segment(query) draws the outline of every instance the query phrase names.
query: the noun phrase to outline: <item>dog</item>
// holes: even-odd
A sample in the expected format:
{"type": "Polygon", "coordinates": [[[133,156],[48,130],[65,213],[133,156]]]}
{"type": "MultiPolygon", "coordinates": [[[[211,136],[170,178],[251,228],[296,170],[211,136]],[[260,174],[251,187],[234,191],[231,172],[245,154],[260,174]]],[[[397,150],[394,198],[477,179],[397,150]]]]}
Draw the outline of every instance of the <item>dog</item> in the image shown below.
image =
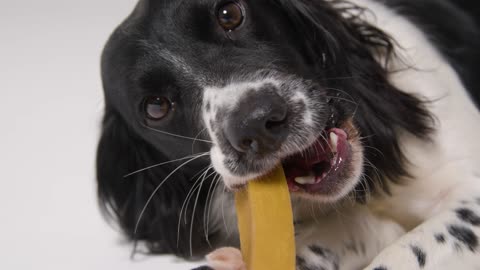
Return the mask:
{"type": "Polygon", "coordinates": [[[101,65],[105,100],[105,112],[97,157],[98,196],[103,213],[118,224],[127,238],[143,244],[154,254],[171,254],[190,259],[201,258],[210,252],[207,269],[246,269],[237,250],[239,243],[232,195],[248,182],[267,173],[279,164],[283,165],[292,199],[296,237],[297,270],[366,269],[370,270],[437,269],[480,269],[480,116],[478,108],[480,81],[477,70],[480,63],[479,11],[475,1],[419,0],[188,0],[140,0],[132,13],[112,34],[103,52],[101,65]]]}

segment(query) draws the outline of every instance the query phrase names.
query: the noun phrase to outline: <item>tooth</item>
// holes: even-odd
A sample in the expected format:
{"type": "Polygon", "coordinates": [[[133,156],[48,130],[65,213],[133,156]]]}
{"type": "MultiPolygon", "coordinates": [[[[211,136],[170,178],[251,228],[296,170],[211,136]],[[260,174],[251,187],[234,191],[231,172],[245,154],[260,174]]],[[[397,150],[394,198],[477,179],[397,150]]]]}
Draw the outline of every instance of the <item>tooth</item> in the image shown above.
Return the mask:
{"type": "Polygon", "coordinates": [[[303,177],[296,177],[295,180],[296,183],[304,185],[307,184],[314,184],[315,182],[315,176],[305,176],[303,177]]]}
{"type": "Polygon", "coordinates": [[[332,152],[336,153],[337,151],[338,141],[338,137],[335,133],[331,132],[330,135],[330,140],[332,151],[332,152]]]}

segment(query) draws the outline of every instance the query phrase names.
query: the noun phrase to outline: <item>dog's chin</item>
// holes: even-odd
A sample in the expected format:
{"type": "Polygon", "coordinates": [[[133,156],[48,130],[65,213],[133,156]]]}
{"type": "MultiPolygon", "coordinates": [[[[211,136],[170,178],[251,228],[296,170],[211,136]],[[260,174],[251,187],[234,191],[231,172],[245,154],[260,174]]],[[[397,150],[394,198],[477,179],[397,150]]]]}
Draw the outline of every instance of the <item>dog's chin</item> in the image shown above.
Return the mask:
{"type": "Polygon", "coordinates": [[[334,202],[343,198],[351,192],[360,180],[362,174],[363,160],[363,151],[356,128],[351,124],[351,120],[339,127],[328,128],[321,132],[316,141],[309,145],[299,152],[292,153],[284,158],[280,161],[271,162],[272,165],[267,167],[264,171],[246,176],[239,177],[229,174],[225,175],[221,173],[227,187],[232,191],[236,191],[243,188],[249,181],[254,181],[260,177],[270,172],[277,163],[281,162],[283,167],[287,181],[289,189],[293,197],[297,197],[305,199],[323,202],[334,202]]]}

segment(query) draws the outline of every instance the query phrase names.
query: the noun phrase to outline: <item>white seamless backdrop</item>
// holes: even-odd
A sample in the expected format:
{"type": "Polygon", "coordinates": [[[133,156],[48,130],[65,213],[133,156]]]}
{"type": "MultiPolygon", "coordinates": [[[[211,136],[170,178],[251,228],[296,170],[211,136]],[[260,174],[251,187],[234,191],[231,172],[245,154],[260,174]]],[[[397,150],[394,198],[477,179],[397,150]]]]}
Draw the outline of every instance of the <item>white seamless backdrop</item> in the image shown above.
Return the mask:
{"type": "Polygon", "coordinates": [[[79,1],[59,0],[18,0],[14,1],[0,0],[0,192],[0,269],[173,269],[189,269],[195,266],[172,257],[147,257],[134,261],[129,258],[131,246],[124,244],[119,234],[105,223],[98,210],[95,194],[94,160],[103,103],[99,64],[101,50],[110,33],[128,14],[135,4],[136,0],[83,0],[79,1]]]}

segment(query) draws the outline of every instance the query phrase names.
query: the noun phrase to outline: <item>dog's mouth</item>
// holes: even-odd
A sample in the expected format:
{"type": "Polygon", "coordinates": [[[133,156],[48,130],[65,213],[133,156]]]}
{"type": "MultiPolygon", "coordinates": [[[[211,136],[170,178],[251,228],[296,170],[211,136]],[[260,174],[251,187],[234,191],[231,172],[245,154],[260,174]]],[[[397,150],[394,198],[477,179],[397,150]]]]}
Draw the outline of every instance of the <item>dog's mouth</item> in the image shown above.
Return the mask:
{"type": "Polygon", "coordinates": [[[316,141],[308,148],[300,153],[293,154],[282,161],[289,188],[291,192],[305,192],[313,194],[327,192],[341,177],[345,176],[344,170],[346,169],[346,165],[351,159],[352,152],[350,144],[348,141],[348,134],[344,129],[338,128],[332,128],[323,131],[316,141]]]}

